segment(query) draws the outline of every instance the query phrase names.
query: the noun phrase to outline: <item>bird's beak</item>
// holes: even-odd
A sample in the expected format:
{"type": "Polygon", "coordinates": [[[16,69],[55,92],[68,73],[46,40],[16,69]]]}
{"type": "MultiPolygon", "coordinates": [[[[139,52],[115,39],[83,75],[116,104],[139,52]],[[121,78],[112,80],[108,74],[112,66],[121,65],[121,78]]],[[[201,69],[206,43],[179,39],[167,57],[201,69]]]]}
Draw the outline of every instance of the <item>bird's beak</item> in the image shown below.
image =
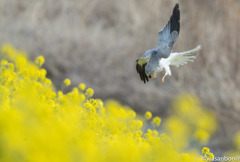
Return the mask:
{"type": "Polygon", "coordinates": [[[164,79],[166,76],[166,74],[165,74],[162,79],[162,83],[164,83],[164,79]]]}

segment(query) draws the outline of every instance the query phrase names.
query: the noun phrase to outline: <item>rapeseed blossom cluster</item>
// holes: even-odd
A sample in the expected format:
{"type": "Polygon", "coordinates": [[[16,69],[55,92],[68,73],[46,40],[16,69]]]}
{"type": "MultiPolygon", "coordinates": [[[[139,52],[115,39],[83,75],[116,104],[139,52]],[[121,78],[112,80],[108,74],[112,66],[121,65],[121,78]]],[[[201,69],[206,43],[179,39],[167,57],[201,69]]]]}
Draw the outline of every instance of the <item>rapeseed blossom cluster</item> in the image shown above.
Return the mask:
{"type": "MultiPolygon", "coordinates": [[[[92,98],[94,90],[82,83],[66,94],[61,91],[56,91],[50,79],[46,78],[47,71],[41,67],[44,62],[44,57],[40,56],[33,62],[29,61],[26,52],[19,51],[10,45],[6,44],[1,47],[0,83],[0,161],[16,161],[20,162],[31,161],[37,162],[54,161],[60,162],[77,161],[151,161],[190,162],[198,162],[203,161],[201,150],[197,148],[190,147],[190,142],[194,142],[200,144],[206,144],[210,137],[214,132],[217,126],[215,118],[211,113],[204,110],[196,98],[189,96],[183,96],[177,99],[173,106],[174,115],[170,116],[161,127],[161,118],[156,116],[152,116],[151,112],[146,112],[145,119],[137,115],[130,107],[122,105],[118,102],[113,100],[104,101],[92,98]]],[[[64,86],[69,86],[72,82],[67,78],[63,83],[64,86]]]]}
{"type": "Polygon", "coordinates": [[[152,117],[152,113],[149,111],[148,110],[145,114],[146,119],[151,119],[152,117]]]}
{"type": "Polygon", "coordinates": [[[214,160],[214,156],[213,153],[211,153],[209,148],[205,147],[202,149],[203,159],[205,159],[207,161],[213,161],[214,160]]]}
{"type": "Polygon", "coordinates": [[[173,115],[169,116],[166,120],[164,124],[164,127],[166,132],[171,138],[174,142],[175,147],[179,150],[188,149],[192,145],[188,145],[193,143],[197,145],[206,145],[210,139],[211,135],[215,132],[217,127],[217,123],[215,115],[211,112],[206,109],[204,109],[197,98],[191,95],[185,94],[187,95],[182,95],[177,98],[174,102],[172,106],[173,115]]]}
{"type": "Polygon", "coordinates": [[[67,86],[71,85],[71,82],[69,78],[65,79],[64,82],[65,86],[67,86]]]}

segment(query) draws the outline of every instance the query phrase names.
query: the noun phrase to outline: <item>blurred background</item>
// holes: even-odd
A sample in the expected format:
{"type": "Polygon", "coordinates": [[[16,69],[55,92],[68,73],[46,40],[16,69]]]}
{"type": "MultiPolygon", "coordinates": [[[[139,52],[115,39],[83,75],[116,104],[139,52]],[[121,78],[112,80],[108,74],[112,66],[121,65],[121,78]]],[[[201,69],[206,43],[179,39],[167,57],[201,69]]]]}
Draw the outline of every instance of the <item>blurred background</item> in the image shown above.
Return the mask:
{"type": "Polygon", "coordinates": [[[240,58],[238,50],[240,46],[240,1],[232,0],[192,0],[177,0],[157,0],[72,0],[0,0],[0,44],[7,43],[13,44],[16,48],[24,50],[29,54],[32,60],[42,54],[46,59],[45,67],[48,72],[48,77],[52,79],[57,89],[61,87],[63,80],[68,77],[72,82],[72,86],[76,86],[80,83],[84,83],[95,90],[95,98],[107,99],[112,98],[132,107],[137,112],[141,114],[149,110],[162,118],[171,114],[170,107],[173,99],[180,94],[189,93],[196,95],[201,101],[203,105],[215,113],[219,122],[219,128],[209,144],[212,148],[222,151],[226,151],[232,147],[231,140],[236,132],[240,129],[240,58]],[[141,81],[135,69],[135,60],[144,54],[146,50],[158,47],[158,32],[165,26],[171,15],[175,3],[180,3],[181,21],[180,35],[172,51],[179,52],[189,50],[200,44],[202,49],[194,62],[178,68],[172,67],[172,77],[166,76],[164,85],[160,82],[163,74],[158,74],[158,78],[145,84],[141,81]]]}

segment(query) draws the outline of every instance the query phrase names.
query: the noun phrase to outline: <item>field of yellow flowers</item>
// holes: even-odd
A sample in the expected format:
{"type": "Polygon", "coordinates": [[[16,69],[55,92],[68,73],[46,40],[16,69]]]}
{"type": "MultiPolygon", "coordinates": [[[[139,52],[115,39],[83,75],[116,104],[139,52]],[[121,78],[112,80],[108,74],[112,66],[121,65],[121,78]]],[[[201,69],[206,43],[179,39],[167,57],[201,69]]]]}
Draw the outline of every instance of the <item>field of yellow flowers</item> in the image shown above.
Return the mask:
{"type": "Polygon", "coordinates": [[[46,78],[47,71],[41,67],[44,62],[44,57],[40,56],[36,58],[34,62],[29,61],[27,54],[25,52],[17,50],[9,44],[1,46],[0,86],[0,161],[12,162],[20,162],[31,161],[36,162],[87,161],[143,161],[196,162],[203,161],[203,157],[213,158],[215,156],[205,146],[216,129],[217,125],[216,119],[213,114],[205,109],[194,96],[188,95],[182,95],[175,100],[172,105],[172,115],[162,122],[160,117],[152,116],[151,112],[147,111],[144,116],[139,116],[127,106],[122,105],[116,101],[110,100],[104,102],[99,99],[93,99],[94,90],[86,87],[82,82],[78,87],[73,88],[71,92],[65,94],[62,91],[72,83],[69,79],[65,79],[61,91],[56,91],[50,79],[46,78]]]}

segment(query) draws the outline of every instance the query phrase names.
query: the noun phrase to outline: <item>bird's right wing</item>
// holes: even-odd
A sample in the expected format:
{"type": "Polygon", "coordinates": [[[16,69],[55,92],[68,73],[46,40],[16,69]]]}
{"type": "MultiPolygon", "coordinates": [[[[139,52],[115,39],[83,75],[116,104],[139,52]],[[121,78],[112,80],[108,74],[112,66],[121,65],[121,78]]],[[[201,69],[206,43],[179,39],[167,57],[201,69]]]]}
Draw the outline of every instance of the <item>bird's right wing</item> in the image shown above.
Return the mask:
{"type": "Polygon", "coordinates": [[[181,65],[187,64],[190,60],[192,62],[196,57],[196,56],[201,48],[201,46],[200,45],[195,48],[191,50],[183,52],[177,53],[171,53],[169,57],[166,59],[164,60],[168,63],[166,64],[172,65],[178,67],[181,65]]]}
{"type": "Polygon", "coordinates": [[[172,17],[171,15],[170,19],[167,24],[164,28],[164,29],[159,32],[159,39],[158,48],[163,58],[167,58],[169,55],[172,49],[174,44],[178,37],[180,30],[180,15],[179,4],[176,4],[173,10],[172,17]]]}

